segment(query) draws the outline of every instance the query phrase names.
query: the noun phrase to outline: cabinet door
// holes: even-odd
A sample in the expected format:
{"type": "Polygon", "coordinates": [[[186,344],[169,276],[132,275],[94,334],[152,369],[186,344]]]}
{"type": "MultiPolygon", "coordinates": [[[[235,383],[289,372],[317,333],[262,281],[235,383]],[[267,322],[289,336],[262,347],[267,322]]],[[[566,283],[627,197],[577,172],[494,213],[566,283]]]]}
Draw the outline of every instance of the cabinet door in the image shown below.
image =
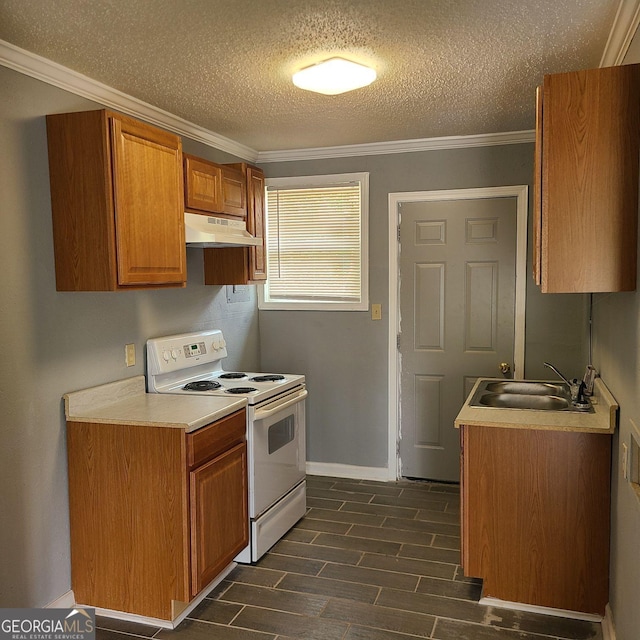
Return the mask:
{"type": "Polygon", "coordinates": [[[221,207],[220,212],[237,217],[246,218],[247,214],[247,188],[244,173],[236,168],[229,166],[221,165],[221,207]]]}
{"type": "Polygon", "coordinates": [[[246,443],[242,443],[200,467],[190,473],[190,501],[192,592],[193,597],[218,575],[248,543],[249,526],[248,521],[247,467],[246,443]]]}
{"type": "Polygon", "coordinates": [[[165,284],[186,282],[186,250],[184,234],[182,159],[181,140],[176,136],[130,119],[110,117],[111,132],[117,261],[119,285],[165,284]]]}
{"type": "Polygon", "coordinates": [[[222,189],[221,184],[221,170],[219,166],[198,159],[184,154],[185,200],[186,209],[215,213],[221,211],[221,205],[220,201],[222,189]]]}
{"type": "Polygon", "coordinates": [[[545,76],[542,103],[542,135],[538,137],[542,160],[540,177],[542,217],[541,228],[540,280],[542,292],[558,293],[624,291],[636,289],[636,271],[639,155],[640,143],[640,65],[621,66],[545,76]]]}
{"type": "Polygon", "coordinates": [[[259,170],[252,167],[247,167],[248,215],[247,224],[249,233],[262,239],[262,245],[248,248],[249,272],[249,278],[253,281],[265,281],[267,277],[264,218],[265,214],[265,187],[264,174],[259,170]]]}

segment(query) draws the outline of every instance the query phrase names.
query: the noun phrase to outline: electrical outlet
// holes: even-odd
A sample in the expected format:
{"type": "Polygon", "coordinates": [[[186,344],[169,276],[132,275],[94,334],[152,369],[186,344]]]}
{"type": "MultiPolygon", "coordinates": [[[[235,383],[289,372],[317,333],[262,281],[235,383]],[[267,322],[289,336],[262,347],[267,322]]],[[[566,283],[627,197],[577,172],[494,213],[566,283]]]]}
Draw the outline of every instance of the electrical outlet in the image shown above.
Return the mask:
{"type": "Polygon", "coordinates": [[[626,443],[622,443],[622,474],[624,479],[627,479],[628,475],[628,449],[626,443]]]}
{"type": "Polygon", "coordinates": [[[381,304],[372,304],[371,307],[371,314],[372,320],[381,320],[382,316],[381,309],[381,304]]]}
{"type": "Polygon", "coordinates": [[[249,286],[245,285],[227,285],[226,287],[227,303],[248,302],[250,299],[250,295],[249,286]]]}
{"type": "Polygon", "coordinates": [[[127,367],[131,367],[135,365],[136,361],[135,344],[125,344],[125,362],[127,367]]]}

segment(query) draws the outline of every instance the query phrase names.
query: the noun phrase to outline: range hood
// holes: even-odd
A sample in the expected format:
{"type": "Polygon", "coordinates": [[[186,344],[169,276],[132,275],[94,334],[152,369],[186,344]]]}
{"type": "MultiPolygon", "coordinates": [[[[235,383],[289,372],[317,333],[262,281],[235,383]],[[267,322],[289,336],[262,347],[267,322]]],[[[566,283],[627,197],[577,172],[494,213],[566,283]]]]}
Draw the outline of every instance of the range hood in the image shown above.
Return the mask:
{"type": "Polygon", "coordinates": [[[185,212],[185,236],[187,247],[213,247],[262,246],[262,238],[256,238],[247,232],[245,220],[234,220],[185,212]]]}

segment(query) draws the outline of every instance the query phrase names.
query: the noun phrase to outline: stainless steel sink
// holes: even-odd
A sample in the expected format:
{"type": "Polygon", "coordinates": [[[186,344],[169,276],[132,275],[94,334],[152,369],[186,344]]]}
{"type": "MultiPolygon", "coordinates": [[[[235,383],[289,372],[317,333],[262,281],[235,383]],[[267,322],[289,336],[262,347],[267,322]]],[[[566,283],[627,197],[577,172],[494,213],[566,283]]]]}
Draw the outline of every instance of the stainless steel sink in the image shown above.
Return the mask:
{"type": "Polygon", "coordinates": [[[571,409],[571,402],[562,397],[551,395],[542,395],[511,393],[494,393],[488,392],[480,396],[478,403],[483,406],[504,408],[552,411],[561,411],[571,409]]]}
{"type": "Polygon", "coordinates": [[[546,395],[558,395],[562,396],[567,393],[565,385],[544,382],[528,381],[516,381],[506,380],[504,381],[496,381],[488,382],[484,387],[486,391],[503,394],[546,395]]]}
{"type": "Polygon", "coordinates": [[[578,408],[572,404],[570,393],[566,385],[546,382],[519,380],[488,380],[482,380],[470,402],[470,406],[479,406],[495,408],[520,409],[543,411],[572,411],[589,412],[594,410],[589,406],[578,408]]]}

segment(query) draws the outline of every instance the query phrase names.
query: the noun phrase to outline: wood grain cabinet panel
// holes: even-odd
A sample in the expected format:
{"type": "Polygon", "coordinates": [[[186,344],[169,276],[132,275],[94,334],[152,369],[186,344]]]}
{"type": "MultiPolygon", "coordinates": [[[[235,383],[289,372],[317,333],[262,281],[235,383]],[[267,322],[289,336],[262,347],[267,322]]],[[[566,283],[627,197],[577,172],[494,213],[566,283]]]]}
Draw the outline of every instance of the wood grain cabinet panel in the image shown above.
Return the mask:
{"type": "Polygon", "coordinates": [[[190,473],[191,538],[192,596],[196,595],[219,574],[248,543],[248,528],[247,514],[248,510],[247,463],[246,443],[242,443],[198,468],[190,473]]]}
{"type": "Polygon", "coordinates": [[[221,168],[217,165],[183,153],[184,161],[185,199],[185,208],[190,211],[198,212],[216,212],[221,210],[221,168]]]}
{"type": "Polygon", "coordinates": [[[187,463],[190,470],[196,467],[245,440],[246,426],[246,417],[244,412],[236,412],[217,421],[213,424],[190,433],[186,435],[187,453],[187,463]]]}
{"type": "Polygon", "coordinates": [[[483,596],[515,602],[580,612],[603,615],[608,598],[610,478],[611,435],[603,434],[474,426],[463,426],[462,434],[462,559],[465,575],[483,579],[483,596]]]}
{"type": "Polygon", "coordinates": [[[239,247],[209,248],[204,250],[204,260],[205,284],[218,285],[231,284],[239,285],[263,283],[267,278],[265,223],[265,181],[263,172],[259,168],[244,164],[234,165],[241,169],[244,175],[247,188],[247,231],[255,236],[262,239],[262,244],[255,247],[239,247]]]}
{"type": "Polygon", "coordinates": [[[243,172],[231,165],[221,165],[221,170],[222,212],[231,215],[243,218],[247,217],[247,187],[243,172]]]}
{"type": "Polygon", "coordinates": [[[640,64],[547,75],[537,95],[537,110],[534,209],[534,276],[542,291],[548,293],[630,291],[636,288],[638,187],[640,140],[640,64]]]}
{"type": "Polygon", "coordinates": [[[265,180],[263,172],[258,168],[246,165],[246,176],[248,192],[248,231],[256,237],[262,239],[262,244],[258,246],[249,248],[248,262],[249,278],[250,282],[261,282],[267,279],[265,219],[265,180]]]}
{"type": "Polygon", "coordinates": [[[63,291],[98,291],[150,287],[186,286],[186,249],[184,241],[184,219],[181,139],[177,136],[114,112],[100,111],[47,115],[47,128],[57,289],[63,291]]]}
{"type": "Polygon", "coordinates": [[[246,413],[244,409],[188,435],[178,428],[67,422],[72,581],[76,601],[81,604],[170,621],[232,561],[248,542],[248,496],[247,492],[246,413]]]}
{"type": "Polygon", "coordinates": [[[180,430],[133,426],[69,422],[67,426],[67,444],[68,448],[72,587],[77,603],[168,620],[172,618],[172,601],[190,601],[187,479],[184,463],[184,437],[180,430]]]}
{"type": "Polygon", "coordinates": [[[187,211],[198,214],[213,214],[238,218],[247,218],[247,188],[244,173],[237,165],[223,165],[183,153],[185,196],[185,207],[187,211]]]}

